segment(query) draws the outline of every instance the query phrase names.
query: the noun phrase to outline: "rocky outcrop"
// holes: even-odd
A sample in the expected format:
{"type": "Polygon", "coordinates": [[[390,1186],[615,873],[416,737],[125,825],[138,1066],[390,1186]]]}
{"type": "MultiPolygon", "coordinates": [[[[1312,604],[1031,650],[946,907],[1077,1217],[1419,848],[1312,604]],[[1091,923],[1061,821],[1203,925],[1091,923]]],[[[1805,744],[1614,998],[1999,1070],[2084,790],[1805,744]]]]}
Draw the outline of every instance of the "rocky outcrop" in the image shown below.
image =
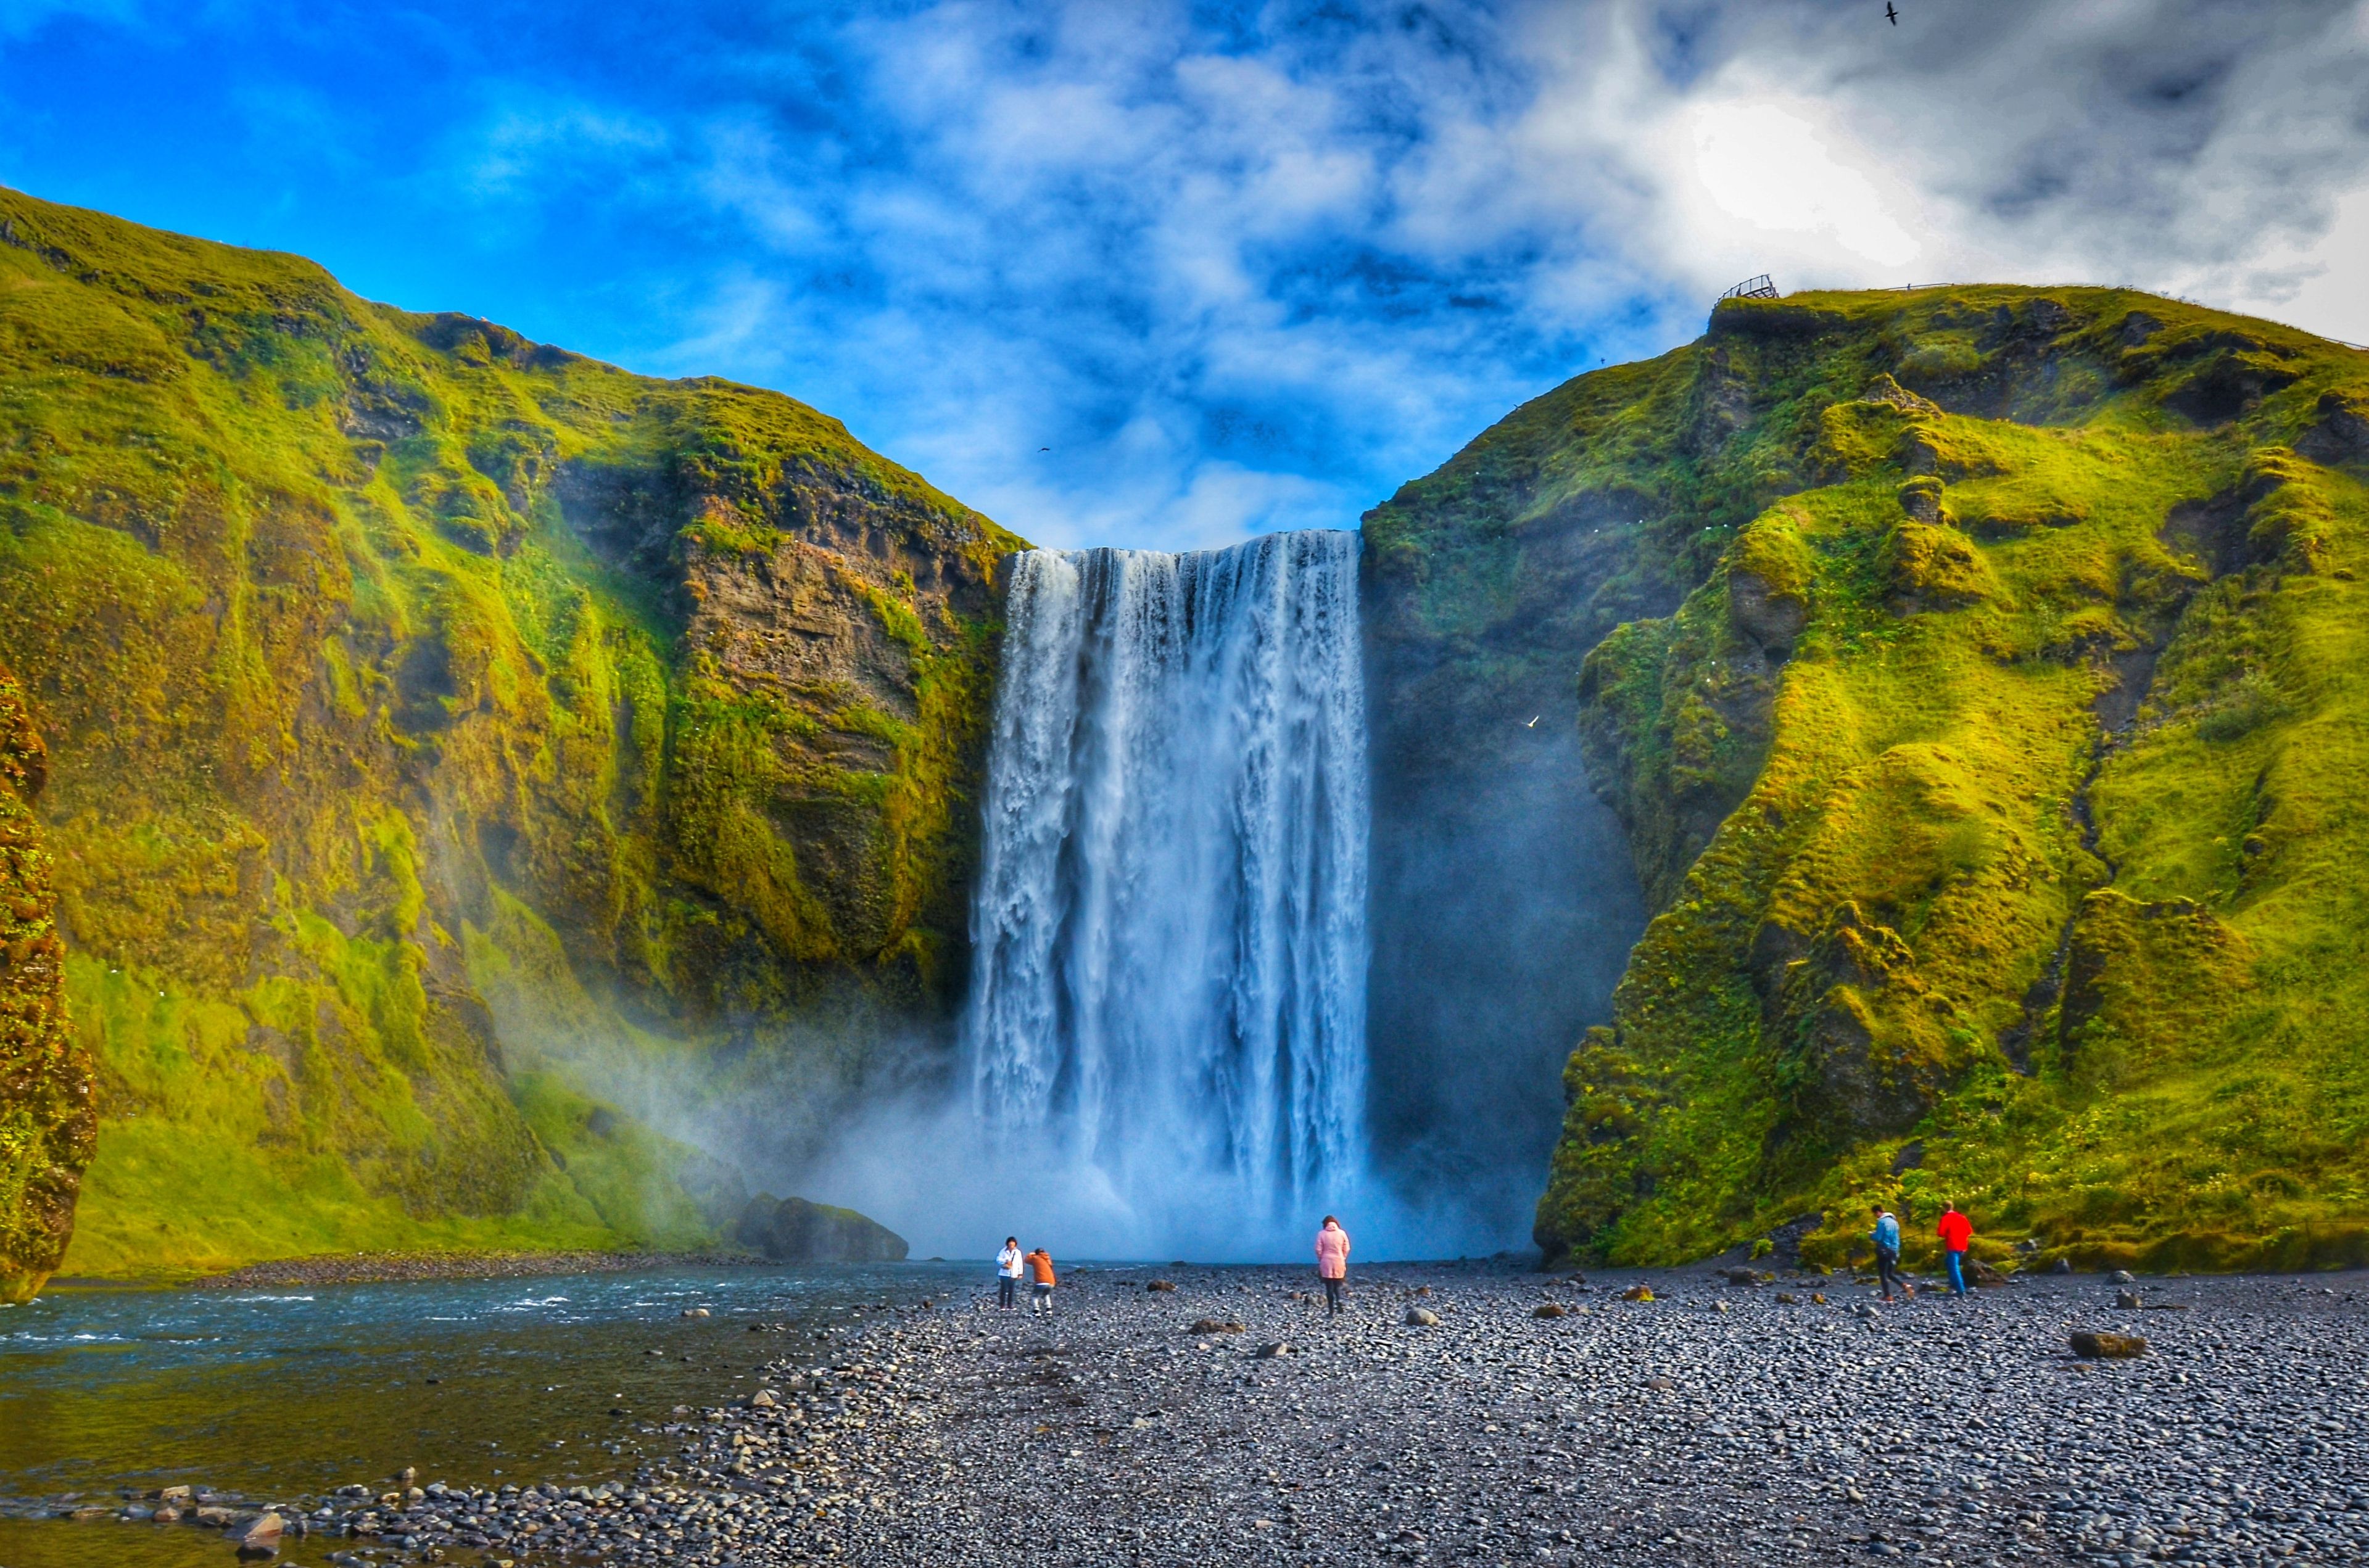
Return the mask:
{"type": "Polygon", "coordinates": [[[761,1193],[751,1199],[734,1228],[733,1238],[772,1261],[788,1263],[898,1262],[908,1257],[908,1243],[900,1237],[855,1210],[818,1204],[796,1196],[776,1199],[761,1193]]]}
{"type": "Polygon", "coordinates": [[[70,1237],[81,1174],[90,1156],[96,1125],[91,1062],[67,1020],[63,979],[63,946],[57,933],[50,861],[31,808],[46,783],[47,757],[13,674],[0,668],[0,1301],[29,1299],[58,1266],[70,1237]]]}

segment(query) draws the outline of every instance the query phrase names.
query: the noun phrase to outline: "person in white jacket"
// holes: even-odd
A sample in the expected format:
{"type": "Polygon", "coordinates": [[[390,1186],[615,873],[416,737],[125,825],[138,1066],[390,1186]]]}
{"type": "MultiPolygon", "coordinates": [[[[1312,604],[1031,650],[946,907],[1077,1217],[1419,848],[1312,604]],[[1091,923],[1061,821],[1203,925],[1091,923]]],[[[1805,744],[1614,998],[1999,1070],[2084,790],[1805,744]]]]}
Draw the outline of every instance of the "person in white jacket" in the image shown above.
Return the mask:
{"type": "Polygon", "coordinates": [[[1016,1288],[1023,1273],[1023,1253],[1018,1246],[1016,1237],[1008,1237],[997,1259],[999,1278],[999,1305],[1002,1310],[1014,1308],[1016,1288]]]}

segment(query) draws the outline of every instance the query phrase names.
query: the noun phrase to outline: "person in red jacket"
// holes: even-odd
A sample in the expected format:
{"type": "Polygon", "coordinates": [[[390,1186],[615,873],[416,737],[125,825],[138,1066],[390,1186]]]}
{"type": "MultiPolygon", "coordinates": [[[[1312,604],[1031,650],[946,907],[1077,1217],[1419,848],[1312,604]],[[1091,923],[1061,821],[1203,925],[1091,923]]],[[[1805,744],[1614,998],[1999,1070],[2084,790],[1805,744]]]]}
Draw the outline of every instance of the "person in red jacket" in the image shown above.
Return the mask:
{"type": "Polygon", "coordinates": [[[1953,1294],[1963,1298],[1966,1293],[1966,1253],[1971,1242],[1972,1230],[1971,1221],[1951,1204],[1945,1202],[1945,1210],[1937,1225],[1936,1233],[1943,1247],[1948,1278],[1953,1294]]]}

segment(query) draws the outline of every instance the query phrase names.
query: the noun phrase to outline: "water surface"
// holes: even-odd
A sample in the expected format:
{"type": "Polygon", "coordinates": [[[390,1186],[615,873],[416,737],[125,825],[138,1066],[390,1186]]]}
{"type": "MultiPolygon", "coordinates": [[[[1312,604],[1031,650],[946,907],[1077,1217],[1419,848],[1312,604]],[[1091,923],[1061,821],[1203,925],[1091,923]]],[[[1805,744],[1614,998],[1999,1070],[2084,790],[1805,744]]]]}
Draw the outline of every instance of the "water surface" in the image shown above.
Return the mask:
{"type": "MultiPolygon", "coordinates": [[[[270,1502],[358,1482],[383,1488],[404,1466],[456,1485],[578,1484],[623,1476],[670,1439],[640,1429],[747,1391],[755,1368],[774,1358],[828,1362],[827,1333],[888,1307],[946,1299],[981,1283],[990,1265],[911,1264],[782,1269],[749,1268],[219,1291],[54,1290],[28,1306],[0,1309],[0,1497],[119,1502],[120,1492],[190,1483],[270,1502]]],[[[218,1535],[189,1527],[0,1520],[0,1568],[109,1568],[114,1564],[230,1564],[231,1551],[218,1535]]],[[[309,1562],[326,1548],[291,1552],[309,1562]]]]}

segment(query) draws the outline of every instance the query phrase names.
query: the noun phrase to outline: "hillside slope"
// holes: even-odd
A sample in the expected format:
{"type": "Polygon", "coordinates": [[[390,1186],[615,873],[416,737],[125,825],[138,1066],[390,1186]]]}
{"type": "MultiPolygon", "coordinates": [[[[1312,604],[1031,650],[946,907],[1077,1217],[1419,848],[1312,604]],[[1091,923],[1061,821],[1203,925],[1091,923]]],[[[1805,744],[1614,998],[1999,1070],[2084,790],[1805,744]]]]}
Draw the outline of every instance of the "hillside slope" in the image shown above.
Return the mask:
{"type": "Polygon", "coordinates": [[[638,378],[461,315],[416,315],[356,299],[310,262],[198,242],[0,190],[0,662],[16,670],[52,760],[40,810],[53,856],[71,1012],[97,1064],[102,1122],[69,1270],[168,1273],[347,1246],[602,1244],[697,1241],[714,1233],[668,1173],[681,1154],[586,1095],[682,1079],[666,1064],[695,1057],[715,1083],[763,1071],[827,1090],[861,1083],[873,1042],[941,1022],[959,978],[999,558],[1018,542],[792,399],[717,381],[638,378]]]}
{"type": "Polygon", "coordinates": [[[1610,1024],[1590,1031],[1565,1070],[1566,1117],[1536,1228],[1545,1249],[1642,1262],[1695,1257],[1789,1226],[1813,1259],[1839,1260],[1873,1196],[1907,1204],[1913,1229],[1955,1197],[1995,1249],[2029,1238],[2042,1256],[2215,1266],[2360,1259],[2369,1226],[2369,894],[2351,869],[2369,854],[2369,356],[2283,327],[2117,290],[1958,288],[1722,303],[1704,339],[1652,362],[1585,375],[1525,407],[1368,518],[1368,538],[1403,641],[1431,649],[1433,674],[1407,700],[1456,704],[1540,661],[1578,661],[1579,725],[1594,785],[1620,816],[1653,917],[1616,994],[1610,1024]]]}

